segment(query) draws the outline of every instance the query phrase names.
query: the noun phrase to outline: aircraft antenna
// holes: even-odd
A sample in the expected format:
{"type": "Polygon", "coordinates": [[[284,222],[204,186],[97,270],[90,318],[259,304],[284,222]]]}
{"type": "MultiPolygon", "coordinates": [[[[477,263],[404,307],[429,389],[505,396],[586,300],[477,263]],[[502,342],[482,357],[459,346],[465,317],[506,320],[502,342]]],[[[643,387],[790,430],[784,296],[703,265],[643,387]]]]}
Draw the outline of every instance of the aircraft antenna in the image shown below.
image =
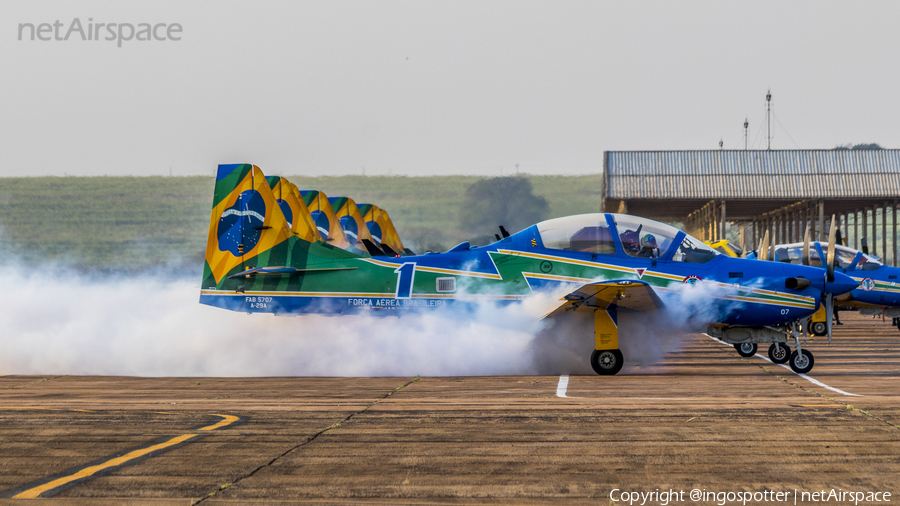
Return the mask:
{"type": "Polygon", "coordinates": [[[723,148],[723,143],[724,145],[723,139],[720,138],[719,145],[719,149],[722,150],[723,148]]]}
{"type": "Polygon", "coordinates": [[[747,118],[745,116],[745,120],[743,125],[744,127],[744,140],[745,148],[743,149],[747,150],[748,148],[748,131],[749,123],[747,118]]]}
{"type": "Polygon", "coordinates": [[[771,150],[771,101],[772,95],[769,89],[766,96],[767,106],[767,150],[771,150]]]}

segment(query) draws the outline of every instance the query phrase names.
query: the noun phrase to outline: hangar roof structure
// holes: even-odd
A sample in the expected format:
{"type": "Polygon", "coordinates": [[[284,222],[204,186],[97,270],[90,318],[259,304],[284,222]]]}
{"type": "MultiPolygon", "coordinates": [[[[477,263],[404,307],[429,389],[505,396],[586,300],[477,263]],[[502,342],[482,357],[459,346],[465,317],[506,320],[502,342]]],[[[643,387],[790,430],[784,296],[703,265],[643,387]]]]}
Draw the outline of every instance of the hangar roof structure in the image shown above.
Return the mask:
{"type": "Polygon", "coordinates": [[[778,242],[799,240],[808,225],[822,239],[826,233],[826,217],[838,215],[843,238],[854,237],[848,244],[859,247],[865,237],[867,243],[882,244],[883,257],[896,258],[896,208],[900,190],[900,150],[893,149],[835,150],[713,150],[691,151],[609,151],[604,154],[603,206],[606,212],[625,212],[657,219],[683,222],[688,230],[704,239],[725,238],[729,226],[740,225],[742,239],[748,225],[753,245],[768,228],[778,242]],[[893,233],[889,234],[886,227],[891,220],[893,233]],[[895,244],[888,255],[887,242],[895,244]]]}

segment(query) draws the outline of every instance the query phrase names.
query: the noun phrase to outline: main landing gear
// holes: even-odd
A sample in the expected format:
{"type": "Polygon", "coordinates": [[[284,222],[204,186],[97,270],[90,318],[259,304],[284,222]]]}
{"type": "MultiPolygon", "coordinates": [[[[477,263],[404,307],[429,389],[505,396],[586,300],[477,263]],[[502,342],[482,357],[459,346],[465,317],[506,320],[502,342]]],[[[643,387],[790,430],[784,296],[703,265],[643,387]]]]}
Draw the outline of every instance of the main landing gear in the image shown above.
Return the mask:
{"type": "Polygon", "coordinates": [[[599,375],[615,375],[620,371],[623,365],[623,356],[620,350],[616,349],[610,350],[596,350],[592,353],[591,360],[591,365],[594,371],[599,375]]]}
{"type": "Polygon", "coordinates": [[[734,347],[737,351],[742,357],[752,357],[757,353],[758,347],[757,343],[748,343],[742,343],[734,344],[734,347]]]}
{"type": "MultiPolygon", "coordinates": [[[[789,346],[786,342],[773,342],[768,349],[768,356],[771,361],[776,364],[783,364],[789,361],[791,354],[791,350],[789,346]]],[[[742,357],[752,357],[758,352],[758,344],[750,342],[734,343],[734,347],[742,357]]],[[[804,353],[809,354],[806,350],[804,353]]]]}
{"type": "Polygon", "coordinates": [[[791,354],[791,348],[785,343],[776,343],[771,344],[768,350],[768,356],[771,361],[776,364],[782,364],[789,361],[791,354]]]}
{"type": "MultiPolygon", "coordinates": [[[[775,364],[787,364],[795,372],[799,374],[808,373],[813,368],[814,362],[813,354],[807,350],[803,349],[800,340],[799,326],[795,324],[786,328],[758,327],[744,327],[734,326],[722,329],[710,328],[708,332],[712,336],[732,345],[742,357],[750,357],[756,354],[758,350],[758,343],[771,343],[768,349],[768,358],[775,364]],[[792,351],[787,342],[792,337],[797,350],[792,351]]],[[[815,322],[811,325],[811,329],[815,330],[815,322]]]]}
{"type": "Polygon", "coordinates": [[[810,330],[814,335],[819,336],[823,336],[827,335],[827,327],[826,322],[814,322],[810,326],[810,330]]]}
{"type": "Polygon", "coordinates": [[[593,369],[598,375],[615,375],[622,369],[624,362],[622,353],[618,348],[618,335],[617,314],[615,310],[596,309],[594,313],[595,333],[595,351],[591,354],[590,362],[593,369]]]}

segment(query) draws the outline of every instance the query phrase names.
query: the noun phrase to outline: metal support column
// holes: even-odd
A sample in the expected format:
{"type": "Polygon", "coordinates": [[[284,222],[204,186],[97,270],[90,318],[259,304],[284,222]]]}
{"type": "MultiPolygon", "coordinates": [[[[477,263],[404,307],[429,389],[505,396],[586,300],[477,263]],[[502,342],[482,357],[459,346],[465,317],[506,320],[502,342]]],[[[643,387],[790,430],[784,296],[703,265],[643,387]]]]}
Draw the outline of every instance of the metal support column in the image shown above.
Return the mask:
{"type": "Polygon", "coordinates": [[[887,221],[888,216],[887,213],[888,203],[884,202],[882,205],[882,261],[886,264],[888,259],[887,254],[888,250],[887,221]]]}
{"type": "Polygon", "coordinates": [[[891,236],[894,240],[894,248],[893,246],[894,255],[891,261],[891,266],[897,267],[897,199],[894,199],[894,204],[891,208],[892,213],[894,216],[891,220],[891,230],[892,228],[891,236]]]}
{"type": "Polygon", "coordinates": [[[878,255],[877,240],[877,206],[873,205],[871,208],[872,216],[872,223],[870,247],[870,251],[872,255],[876,256],[878,255]]]}
{"type": "Polygon", "coordinates": [[[818,233],[819,241],[826,241],[824,226],[824,201],[820,200],[818,202],[818,233]]]}
{"type": "Polygon", "coordinates": [[[721,203],[720,214],[720,228],[719,239],[727,239],[726,222],[726,202],[724,199],[721,203]]]}
{"type": "Polygon", "coordinates": [[[848,227],[848,223],[847,221],[848,217],[846,212],[843,212],[841,220],[842,228],[842,232],[844,243],[849,243],[848,227]]]}
{"type": "Polygon", "coordinates": [[[863,239],[865,239],[866,247],[867,251],[872,251],[868,249],[870,241],[868,237],[869,233],[868,228],[868,208],[863,207],[861,212],[862,220],[862,234],[860,244],[860,250],[862,250],[863,244],[863,239]]]}
{"type": "Polygon", "coordinates": [[[810,231],[810,235],[811,241],[817,237],[816,220],[814,214],[813,205],[811,201],[808,211],[808,227],[810,231]]]}

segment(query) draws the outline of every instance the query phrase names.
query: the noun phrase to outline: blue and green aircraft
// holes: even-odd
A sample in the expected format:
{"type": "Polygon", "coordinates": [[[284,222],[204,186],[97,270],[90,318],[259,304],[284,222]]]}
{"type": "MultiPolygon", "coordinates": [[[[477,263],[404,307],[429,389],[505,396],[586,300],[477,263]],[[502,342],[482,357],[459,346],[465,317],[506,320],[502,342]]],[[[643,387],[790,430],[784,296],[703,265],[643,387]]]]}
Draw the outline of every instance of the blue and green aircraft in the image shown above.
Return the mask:
{"type": "Polygon", "coordinates": [[[380,315],[474,307],[481,303],[512,304],[541,293],[556,295],[544,318],[593,317],[594,349],[590,361],[597,374],[617,374],[624,362],[619,343],[618,315],[666,310],[688,311],[678,306],[685,292],[709,302],[702,316],[710,334],[730,344],[765,342],[785,354],[793,337],[797,349],[789,355],[792,369],[803,373],[812,369],[813,355],[803,348],[790,323],[815,313],[827,294],[842,294],[857,288],[857,282],[839,272],[829,279],[820,268],[786,263],[763,262],[727,257],[669,225],[625,214],[585,214],[548,220],[509,235],[488,246],[472,247],[467,241],[443,253],[403,256],[374,256],[356,247],[339,248],[326,237],[336,224],[324,223],[324,213],[302,222],[316,224],[320,234],[290,225],[272,188],[280,179],[267,179],[259,168],[248,163],[218,166],[200,297],[200,303],[235,311],[281,314],[359,314],[380,315]]]}
{"type": "MultiPolygon", "coordinates": [[[[855,249],[835,244],[832,265],[835,270],[852,278],[858,285],[852,291],[836,297],[836,303],[842,306],[857,307],[861,314],[878,315],[891,319],[895,326],[900,315],[900,268],[885,265],[878,259],[855,249]]],[[[824,269],[822,259],[827,257],[828,245],[822,242],[808,242],[779,245],[774,246],[774,254],[777,261],[816,266],[824,269]],[[803,254],[804,250],[808,252],[806,258],[803,254]]],[[[813,317],[810,326],[812,333],[818,335],[827,335],[831,317],[823,312],[821,317],[813,317]]]]}

